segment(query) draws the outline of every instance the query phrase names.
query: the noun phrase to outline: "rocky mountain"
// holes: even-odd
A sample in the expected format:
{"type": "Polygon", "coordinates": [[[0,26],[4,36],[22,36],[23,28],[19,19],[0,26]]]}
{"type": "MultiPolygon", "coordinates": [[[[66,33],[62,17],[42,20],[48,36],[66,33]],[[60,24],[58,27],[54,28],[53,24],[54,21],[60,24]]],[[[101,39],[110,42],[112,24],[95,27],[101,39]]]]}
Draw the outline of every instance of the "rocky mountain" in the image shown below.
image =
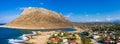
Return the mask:
{"type": "Polygon", "coordinates": [[[49,10],[42,8],[25,8],[24,10],[19,17],[14,20],[6,25],[6,26],[15,27],[19,27],[32,28],[43,28],[47,29],[52,28],[68,28],[72,27],[72,26],[71,22],[64,17],[59,13],[49,10]]]}

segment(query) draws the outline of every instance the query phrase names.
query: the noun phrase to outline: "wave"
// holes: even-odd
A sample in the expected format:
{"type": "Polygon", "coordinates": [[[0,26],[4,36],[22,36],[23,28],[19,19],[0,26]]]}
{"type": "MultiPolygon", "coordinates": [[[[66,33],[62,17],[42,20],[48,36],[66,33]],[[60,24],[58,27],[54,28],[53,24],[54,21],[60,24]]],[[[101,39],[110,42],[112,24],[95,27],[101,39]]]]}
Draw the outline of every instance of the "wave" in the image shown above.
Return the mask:
{"type": "Polygon", "coordinates": [[[23,34],[22,36],[18,37],[20,39],[8,39],[8,43],[15,44],[22,44],[26,41],[30,39],[26,36],[35,35],[37,34],[36,31],[32,31],[32,34],[23,34]]]}

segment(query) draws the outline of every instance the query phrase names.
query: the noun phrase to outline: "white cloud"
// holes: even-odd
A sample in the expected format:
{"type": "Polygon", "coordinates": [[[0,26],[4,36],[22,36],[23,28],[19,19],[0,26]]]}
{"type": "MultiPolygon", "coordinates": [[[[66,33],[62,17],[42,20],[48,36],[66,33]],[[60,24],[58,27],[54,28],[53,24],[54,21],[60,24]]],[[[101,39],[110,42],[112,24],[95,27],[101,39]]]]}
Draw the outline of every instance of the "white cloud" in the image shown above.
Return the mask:
{"type": "Polygon", "coordinates": [[[87,17],[90,15],[85,15],[87,17]]]}
{"type": "Polygon", "coordinates": [[[26,7],[29,9],[33,8],[35,7],[26,7]]]}
{"type": "Polygon", "coordinates": [[[63,16],[67,17],[65,18],[70,18],[73,14],[74,13],[69,13],[63,16]]]}
{"type": "Polygon", "coordinates": [[[44,5],[45,4],[41,2],[40,5],[44,5]]]}
{"type": "Polygon", "coordinates": [[[100,22],[102,20],[98,19],[95,19],[96,22],[100,22]]]}
{"type": "Polygon", "coordinates": [[[24,10],[26,8],[30,9],[33,8],[38,8],[36,7],[22,7],[18,9],[20,10],[24,10]]]}
{"type": "Polygon", "coordinates": [[[19,10],[23,10],[27,7],[20,7],[22,8],[18,8],[19,10]]]}
{"type": "Polygon", "coordinates": [[[109,14],[106,18],[107,22],[108,21],[114,20],[113,19],[109,14]]]}
{"type": "Polygon", "coordinates": [[[66,18],[70,18],[72,16],[70,15],[65,15],[66,18]]]}
{"type": "Polygon", "coordinates": [[[108,21],[111,21],[112,19],[113,18],[109,17],[105,19],[108,21]]]}
{"type": "Polygon", "coordinates": [[[42,5],[44,5],[44,3],[39,0],[30,0],[30,2],[35,3],[42,5]]]}
{"type": "Polygon", "coordinates": [[[19,10],[23,10],[25,8],[21,7],[23,8],[19,8],[19,10]]]}

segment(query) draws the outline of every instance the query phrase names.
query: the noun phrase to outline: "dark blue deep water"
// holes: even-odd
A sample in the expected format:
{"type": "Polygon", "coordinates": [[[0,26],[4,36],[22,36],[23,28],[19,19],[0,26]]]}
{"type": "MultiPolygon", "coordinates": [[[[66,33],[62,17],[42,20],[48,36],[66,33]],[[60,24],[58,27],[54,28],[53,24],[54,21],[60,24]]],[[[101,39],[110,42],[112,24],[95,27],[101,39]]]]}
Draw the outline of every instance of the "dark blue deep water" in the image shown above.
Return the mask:
{"type": "Polygon", "coordinates": [[[15,39],[20,36],[24,34],[27,34],[32,32],[30,31],[22,30],[18,29],[6,28],[0,28],[0,44],[8,44],[8,39],[15,39]]]}
{"type": "MultiPolygon", "coordinates": [[[[0,44],[11,44],[9,43],[8,43],[8,39],[16,39],[20,36],[24,34],[26,34],[33,33],[29,30],[18,29],[8,28],[0,28],[0,44]]],[[[76,30],[71,28],[67,28],[62,31],[74,31],[76,30]]]]}

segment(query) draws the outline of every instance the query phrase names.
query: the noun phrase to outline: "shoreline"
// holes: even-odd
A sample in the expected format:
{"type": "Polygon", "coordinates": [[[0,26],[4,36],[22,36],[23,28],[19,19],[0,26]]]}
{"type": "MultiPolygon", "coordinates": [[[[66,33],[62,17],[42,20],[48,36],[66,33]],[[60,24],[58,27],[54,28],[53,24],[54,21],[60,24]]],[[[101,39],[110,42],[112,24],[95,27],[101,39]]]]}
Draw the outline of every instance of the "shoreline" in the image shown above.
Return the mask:
{"type": "Polygon", "coordinates": [[[37,44],[41,43],[42,44],[46,44],[49,38],[52,34],[56,33],[58,33],[54,31],[44,32],[40,32],[38,31],[36,35],[30,36],[32,35],[26,36],[30,39],[24,42],[27,43],[33,43],[37,44]],[[39,41],[39,42],[38,43],[38,41],[39,41]]]}
{"type": "MultiPolygon", "coordinates": [[[[52,31],[48,32],[40,32],[38,31],[36,35],[33,36],[29,35],[31,36],[26,36],[30,39],[24,42],[26,43],[30,44],[28,43],[33,44],[39,44],[39,43],[43,44],[47,44],[47,43],[52,35],[55,34],[61,33],[59,32],[52,31]],[[38,43],[38,41],[39,41],[39,42],[38,43]]],[[[79,35],[75,35],[77,39],[75,41],[80,44],[82,44],[81,37],[79,35]]]]}
{"type": "Polygon", "coordinates": [[[59,29],[70,28],[75,29],[71,27],[64,27],[52,28],[44,28],[46,27],[37,28],[25,27],[21,27],[9,26],[3,25],[1,26],[0,27],[7,28],[11,28],[20,29],[24,29],[29,30],[30,29],[37,30],[41,29],[42,30],[47,29],[45,30],[57,29],[55,30],[59,29]]]}
{"type": "Polygon", "coordinates": [[[4,25],[0,25],[0,27],[4,27],[4,25]]]}
{"type": "MultiPolygon", "coordinates": [[[[24,43],[22,44],[26,43],[25,44],[29,43],[27,44],[31,43],[30,44],[34,43],[37,44],[41,43],[44,44],[45,43],[46,44],[51,36],[54,34],[58,34],[59,32],[54,31],[44,32],[39,31],[36,31],[32,32],[32,34],[24,34],[21,36],[18,37],[22,37],[22,40],[16,39],[9,39],[9,43],[14,43],[12,44],[18,43],[22,43],[20,44],[24,43]],[[41,41],[41,39],[42,39],[42,40],[41,41]],[[39,42],[38,43],[38,41],[39,41],[39,42]]],[[[80,38],[78,34],[77,36],[78,40],[76,40],[76,42],[82,44],[81,40],[81,36],[80,38]]]]}

